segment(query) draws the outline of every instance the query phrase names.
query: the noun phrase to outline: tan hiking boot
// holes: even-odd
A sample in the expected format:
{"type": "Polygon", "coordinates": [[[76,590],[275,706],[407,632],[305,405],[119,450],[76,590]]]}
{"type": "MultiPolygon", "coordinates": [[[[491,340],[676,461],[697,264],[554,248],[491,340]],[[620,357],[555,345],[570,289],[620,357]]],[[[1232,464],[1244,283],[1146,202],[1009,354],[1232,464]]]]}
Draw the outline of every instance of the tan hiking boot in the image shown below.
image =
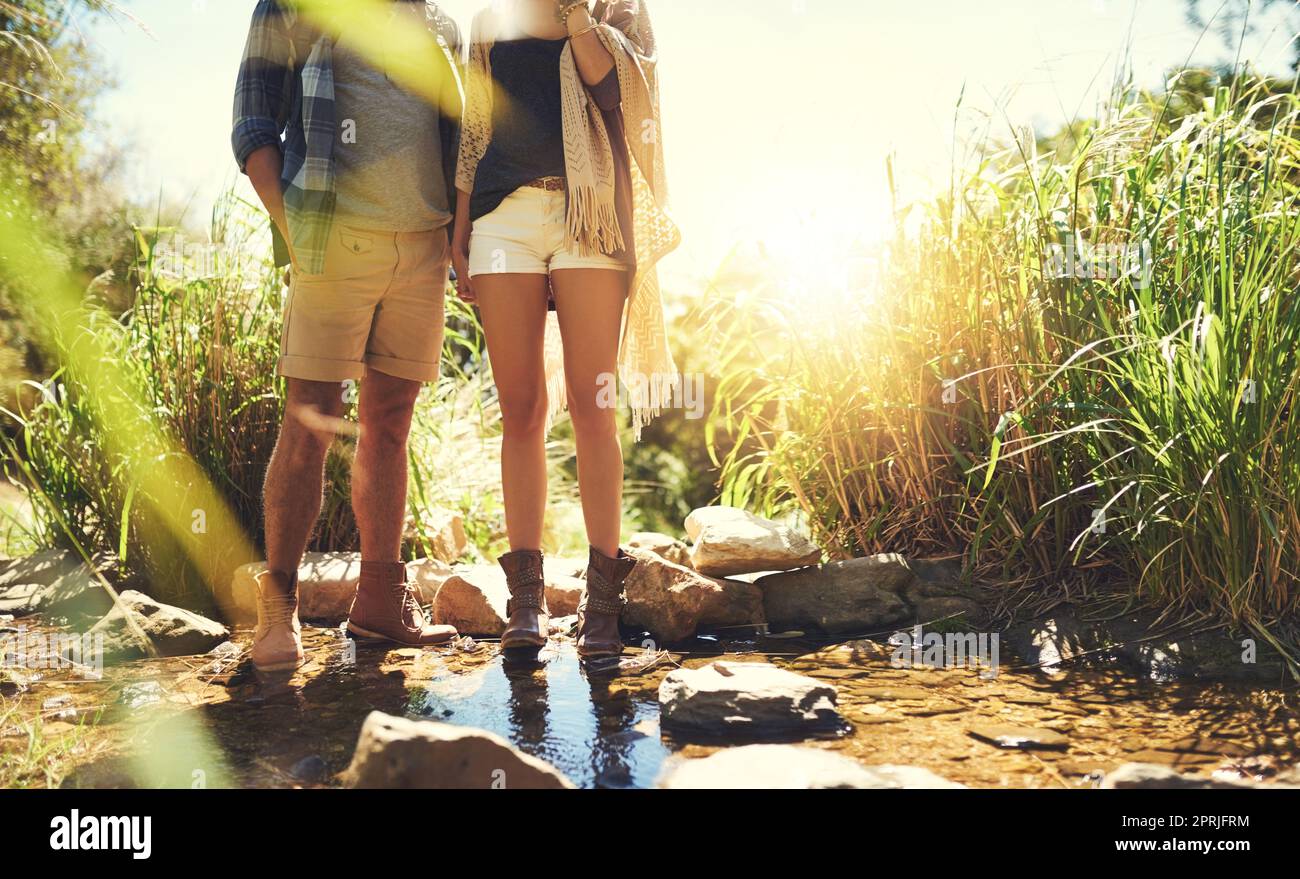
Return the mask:
{"type": "Polygon", "coordinates": [[[251,652],[252,661],[258,670],[267,672],[295,670],[303,663],[304,655],[301,638],[301,628],[297,613],[298,609],[297,574],[290,576],[278,571],[267,571],[255,576],[258,598],[258,620],[251,652]]]}
{"type": "Polygon", "coordinates": [[[457,635],[455,627],[433,625],[427,619],[417,600],[414,584],[408,583],[405,563],[363,562],[359,587],[349,614],[348,632],[358,638],[384,640],[411,647],[428,646],[447,642],[457,635]]]}
{"type": "Polygon", "coordinates": [[[542,648],[547,642],[549,627],[549,610],[546,602],[542,552],[535,550],[517,550],[501,556],[498,562],[505,573],[510,594],[507,604],[508,621],[501,642],[502,649],[529,648],[542,648]]]}
{"type": "Polygon", "coordinates": [[[577,649],[580,656],[589,658],[621,656],[623,648],[619,627],[620,616],[626,601],[624,586],[626,579],[636,565],[636,560],[620,549],[617,558],[607,557],[593,547],[590,551],[586,580],[586,589],[578,609],[577,649]]]}

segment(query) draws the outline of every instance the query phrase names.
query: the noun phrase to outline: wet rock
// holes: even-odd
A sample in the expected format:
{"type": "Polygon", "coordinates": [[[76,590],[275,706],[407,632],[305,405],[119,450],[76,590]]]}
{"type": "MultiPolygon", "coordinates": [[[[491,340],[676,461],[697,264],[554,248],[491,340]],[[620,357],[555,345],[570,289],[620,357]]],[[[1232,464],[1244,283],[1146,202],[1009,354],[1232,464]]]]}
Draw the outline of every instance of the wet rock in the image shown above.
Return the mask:
{"type": "Polygon", "coordinates": [[[1101,784],[1101,789],[1300,789],[1300,785],[1275,782],[1258,782],[1248,779],[1233,779],[1185,775],[1167,766],[1136,762],[1124,764],[1106,774],[1101,784]]]}
{"type": "Polygon", "coordinates": [[[765,612],[770,626],[782,629],[815,629],[831,634],[876,631],[910,620],[911,610],[899,593],[914,577],[901,556],[881,555],[875,557],[832,563],[820,567],[768,576],[760,579],[756,585],[763,591],[765,612]]]}
{"type": "Polygon", "coordinates": [[[653,553],[675,564],[690,567],[690,549],[687,544],[669,535],[653,532],[640,532],[633,535],[627,542],[626,547],[633,549],[637,549],[653,553]]]}
{"type": "MultiPolygon", "coordinates": [[[[498,565],[457,566],[439,589],[433,602],[433,614],[435,622],[456,627],[460,633],[483,637],[498,637],[504,632],[507,619],[506,607],[509,591],[504,574],[498,565]]],[[[571,577],[554,575],[544,570],[548,606],[553,616],[560,617],[575,614],[585,586],[584,582],[571,577]]]]}
{"type": "Polygon", "coordinates": [[[923,717],[930,717],[948,714],[962,713],[969,709],[962,704],[945,700],[936,700],[917,707],[908,707],[900,709],[906,716],[923,717]]]}
{"type": "Polygon", "coordinates": [[[165,698],[166,694],[161,684],[155,680],[147,680],[130,683],[124,686],[118,698],[119,703],[129,709],[139,709],[160,703],[165,698]]]}
{"type": "Polygon", "coordinates": [[[576,614],[582,596],[585,590],[585,581],[569,576],[555,575],[548,572],[544,574],[546,581],[546,594],[549,611],[553,617],[566,617],[576,614]]]}
{"type": "Polygon", "coordinates": [[[205,653],[229,638],[230,632],[225,626],[192,612],[158,602],[152,598],[134,590],[126,590],[119,595],[122,607],[115,607],[88,631],[91,636],[104,635],[104,658],[127,659],[144,657],[147,653],[127,627],[123,609],[130,613],[138,625],[150,639],[160,655],[167,656],[195,655],[205,653]]]}
{"type": "Polygon", "coordinates": [[[324,759],[317,755],[310,755],[298,761],[290,768],[289,773],[295,779],[311,784],[318,784],[324,782],[329,776],[328,768],[324,759]]]}
{"type": "Polygon", "coordinates": [[[92,557],[93,565],[87,565],[74,553],[64,550],[49,550],[24,558],[8,560],[0,564],[0,613],[23,616],[38,612],[60,614],[81,613],[100,616],[112,607],[112,600],[103,589],[96,575],[103,574],[113,583],[116,560],[111,554],[99,554],[92,557]]]}
{"type": "Polygon", "coordinates": [[[551,765],[517,750],[500,737],[486,731],[430,721],[417,721],[394,717],[375,711],[364,722],[350,766],[343,777],[349,787],[375,789],[568,789],[574,785],[551,765]]]}
{"type": "Polygon", "coordinates": [[[924,623],[963,615],[973,622],[981,616],[980,605],[959,582],[953,581],[946,569],[929,562],[909,562],[897,554],[883,554],[761,577],[756,584],[763,592],[765,611],[770,625],[775,628],[810,629],[832,634],[877,632],[902,624],[924,623]]]}
{"type": "Polygon", "coordinates": [[[933,694],[929,691],[919,687],[901,686],[868,686],[855,689],[855,693],[862,697],[880,701],[925,701],[931,699],[933,694]]]}
{"type": "Polygon", "coordinates": [[[764,621],[762,594],[756,586],[732,580],[712,578],[666,560],[649,551],[633,549],[628,552],[639,561],[626,583],[628,603],[623,615],[625,626],[647,630],[664,643],[677,642],[691,637],[699,631],[714,627],[758,625],[764,621]]]}
{"type": "Polygon", "coordinates": [[[659,782],[659,787],[670,789],[861,789],[958,788],[963,787],[924,769],[906,766],[865,766],[845,756],[817,748],[774,744],[756,744],[722,750],[706,758],[674,761],[659,782]]]}
{"type": "Polygon", "coordinates": [[[679,669],[669,673],[660,685],[658,696],[663,726],[704,733],[739,733],[750,736],[824,730],[838,727],[843,722],[836,710],[837,690],[829,684],[766,664],[716,661],[700,669],[679,669]]]}
{"type": "Polygon", "coordinates": [[[1067,736],[1051,730],[1003,725],[974,726],[967,731],[972,737],[1004,749],[1033,750],[1063,750],[1069,747],[1069,740],[1067,736]]]}
{"type": "Polygon", "coordinates": [[[819,547],[791,528],[737,508],[716,506],[694,510],[686,520],[686,531],[694,543],[690,552],[690,566],[702,573],[719,576],[767,571],[784,571],[816,564],[821,561],[822,553],[819,547]]]}
{"type": "Polygon", "coordinates": [[[77,713],[73,697],[67,694],[46,698],[42,703],[41,709],[43,714],[47,715],[46,719],[70,720],[75,718],[77,713]]]}

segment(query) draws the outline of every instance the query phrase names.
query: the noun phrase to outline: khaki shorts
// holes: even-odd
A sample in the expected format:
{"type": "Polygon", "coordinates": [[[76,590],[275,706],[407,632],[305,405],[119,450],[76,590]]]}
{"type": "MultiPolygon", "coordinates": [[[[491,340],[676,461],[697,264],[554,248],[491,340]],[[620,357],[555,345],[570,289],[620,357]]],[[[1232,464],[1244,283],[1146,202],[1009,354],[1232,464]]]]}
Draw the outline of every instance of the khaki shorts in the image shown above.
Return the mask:
{"type": "Polygon", "coordinates": [[[468,263],[470,277],[488,274],[547,274],[551,271],[569,269],[603,269],[627,271],[628,266],[617,258],[604,255],[580,256],[566,247],[566,193],[524,186],[508,196],[496,209],[473,223],[468,263]]]}
{"type": "Polygon", "coordinates": [[[279,371],[285,377],[324,382],[340,382],[363,377],[368,367],[397,378],[429,383],[438,377],[444,326],[444,299],[447,286],[450,251],[446,229],[415,233],[378,232],[335,223],[330,233],[323,273],[314,275],[293,271],[284,314],[279,371]]]}

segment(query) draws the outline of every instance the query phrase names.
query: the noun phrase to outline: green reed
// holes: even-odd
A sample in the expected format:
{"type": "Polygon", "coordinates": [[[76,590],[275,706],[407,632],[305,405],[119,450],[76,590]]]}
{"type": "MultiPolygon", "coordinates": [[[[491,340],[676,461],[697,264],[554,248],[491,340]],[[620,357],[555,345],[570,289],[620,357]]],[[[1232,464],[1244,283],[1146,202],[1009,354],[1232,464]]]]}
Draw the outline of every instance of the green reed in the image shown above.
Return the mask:
{"type": "Polygon", "coordinates": [[[1008,603],[1048,603],[1115,586],[1171,611],[1221,617],[1292,645],[1300,642],[1288,621],[1300,602],[1300,438],[1294,412],[1300,342],[1297,98],[1263,82],[1242,80],[1175,114],[1171,98],[1118,90],[1099,121],[1078,125],[1053,144],[1018,135],[997,147],[989,136],[943,194],[898,211],[898,226],[872,282],[852,285],[817,313],[776,296],[717,297],[707,309],[722,343],[713,435],[723,472],[723,499],[802,515],[836,556],[895,550],[916,555],[963,554],[970,574],[1024,589],[1007,589],[1008,603]]]}

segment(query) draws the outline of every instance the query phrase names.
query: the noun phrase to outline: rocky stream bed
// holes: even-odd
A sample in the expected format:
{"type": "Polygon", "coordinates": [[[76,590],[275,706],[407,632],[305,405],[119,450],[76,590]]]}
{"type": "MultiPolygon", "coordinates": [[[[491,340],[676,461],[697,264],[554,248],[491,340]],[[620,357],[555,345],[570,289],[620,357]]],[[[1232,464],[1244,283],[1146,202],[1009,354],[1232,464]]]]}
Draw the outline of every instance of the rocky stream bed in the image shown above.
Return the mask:
{"type": "MultiPolygon", "coordinates": [[[[77,787],[980,787],[1127,787],[1300,786],[1300,695],[1279,657],[1224,631],[1161,633],[1139,614],[1117,614],[1100,623],[1067,606],[1002,631],[986,631],[976,591],[960,583],[953,564],[884,556],[818,565],[822,551],[782,525],[717,507],[686,522],[693,546],[662,535],[639,535],[630,542],[641,564],[628,584],[628,648],[620,661],[594,667],[578,662],[571,615],[584,588],[580,563],[551,559],[546,574],[553,621],[551,641],[538,657],[505,656],[495,640],[504,624],[504,581],[493,567],[426,559],[411,564],[411,575],[433,617],[475,635],[423,650],[358,643],[341,626],[356,587],[358,559],[347,553],[308,557],[301,572],[306,662],[294,675],[260,676],[249,662],[252,565],[238,572],[219,601],[231,626],[158,602],[122,580],[116,608],[96,580],[105,571],[55,552],[0,564],[0,776],[7,783],[77,787]],[[145,634],[159,655],[148,657],[133,629],[145,634]],[[92,655],[75,653],[88,636],[99,639],[92,655]]],[[[452,528],[443,555],[462,560],[465,539],[452,528]]]]}

